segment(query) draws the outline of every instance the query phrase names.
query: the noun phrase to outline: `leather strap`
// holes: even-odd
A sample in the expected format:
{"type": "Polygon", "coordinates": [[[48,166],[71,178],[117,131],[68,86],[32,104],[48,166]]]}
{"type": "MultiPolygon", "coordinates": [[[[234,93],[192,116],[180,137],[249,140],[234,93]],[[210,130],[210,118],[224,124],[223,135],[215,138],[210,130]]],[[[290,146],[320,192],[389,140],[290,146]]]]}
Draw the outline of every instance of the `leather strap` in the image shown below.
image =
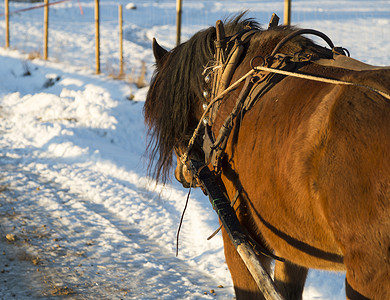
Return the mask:
{"type": "Polygon", "coordinates": [[[364,296],[351,287],[346,278],[345,281],[345,287],[346,295],[349,300],[369,300],[371,299],[364,296]]]}

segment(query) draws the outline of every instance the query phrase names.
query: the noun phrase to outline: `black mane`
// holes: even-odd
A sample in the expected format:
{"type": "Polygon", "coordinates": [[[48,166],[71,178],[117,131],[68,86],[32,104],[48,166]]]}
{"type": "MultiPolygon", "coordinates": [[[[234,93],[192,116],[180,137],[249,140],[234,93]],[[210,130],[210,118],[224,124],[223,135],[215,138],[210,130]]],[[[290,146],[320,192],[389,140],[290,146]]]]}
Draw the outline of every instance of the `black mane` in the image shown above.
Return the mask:
{"type": "MultiPolygon", "coordinates": [[[[174,147],[187,142],[198,121],[194,117],[200,106],[199,104],[205,85],[202,74],[204,67],[214,58],[214,41],[216,37],[215,27],[211,27],[195,34],[191,39],[171,50],[164,58],[162,65],[158,66],[152,79],[145,103],[144,110],[145,122],[149,128],[148,133],[149,140],[147,150],[150,160],[149,173],[158,180],[166,181],[172,162],[172,154],[174,147]],[[157,158],[157,164],[153,164],[157,158]]],[[[230,35],[243,29],[248,25],[254,28],[259,28],[258,24],[251,19],[243,19],[243,14],[225,23],[225,34],[230,35]]]]}

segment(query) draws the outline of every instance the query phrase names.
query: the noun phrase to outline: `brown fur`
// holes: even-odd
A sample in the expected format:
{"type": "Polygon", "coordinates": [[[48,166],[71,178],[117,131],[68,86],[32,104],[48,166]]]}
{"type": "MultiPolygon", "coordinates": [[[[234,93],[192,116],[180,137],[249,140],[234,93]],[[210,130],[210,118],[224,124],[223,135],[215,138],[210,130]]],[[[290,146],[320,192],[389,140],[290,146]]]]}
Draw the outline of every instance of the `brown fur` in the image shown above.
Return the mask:
{"type": "MultiPolygon", "coordinates": [[[[345,271],[349,284],[362,295],[374,299],[390,299],[390,102],[383,97],[364,88],[340,86],[290,77],[286,77],[263,96],[240,120],[231,134],[222,168],[222,176],[228,195],[232,198],[240,185],[244,188],[237,204],[237,215],[242,225],[253,235],[278,255],[286,259],[286,263],[275,263],[275,281],[283,295],[288,299],[300,299],[308,268],[345,271]]],[[[366,84],[387,92],[390,88],[390,70],[366,71],[360,72],[337,69],[310,64],[302,68],[300,72],[366,84]]],[[[235,287],[237,299],[262,299],[253,280],[224,232],[225,254],[235,287]]],[[[235,73],[232,82],[250,70],[250,61],[255,55],[268,55],[283,35],[279,30],[260,32],[252,41],[244,59],[235,73]]],[[[239,89],[222,101],[213,130],[217,134],[220,126],[233,107],[239,89]]],[[[288,45],[281,52],[316,51],[326,56],[326,51],[305,39],[299,39],[296,43],[288,45]]],[[[268,269],[269,260],[261,257],[268,269]]],[[[184,144],[176,146],[184,148],[184,144]]]]}

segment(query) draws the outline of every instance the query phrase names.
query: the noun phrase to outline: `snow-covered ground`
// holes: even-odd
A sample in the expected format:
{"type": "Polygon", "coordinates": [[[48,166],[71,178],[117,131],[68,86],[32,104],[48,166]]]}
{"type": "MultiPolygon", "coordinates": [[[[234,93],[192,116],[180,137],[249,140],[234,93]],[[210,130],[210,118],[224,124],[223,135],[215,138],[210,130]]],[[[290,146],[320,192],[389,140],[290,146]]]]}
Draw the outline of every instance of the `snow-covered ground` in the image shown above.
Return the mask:
{"type": "MultiPolygon", "coordinates": [[[[231,280],[224,260],[221,236],[205,240],[218,226],[217,218],[201,190],[192,192],[180,237],[179,256],[175,258],[176,234],[187,192],[174,180],[163,188],[146,177],[145,138],[142,109],[147,89],[108,77],[118,71],[117,3],[129,4],[125,1],[101,0],[101,51],[103,75],[94,75],[94,42],[93,1],[80,1],[84,14],[80,13],[79,1],[67,2],[50,7],[50,61],[27,60],[28,55],[42,49],[42,9],[11,15],[11,50],[0,49],[0,234],[0,299],[28,299],[64,296],[79,299],[232,299],[234,295],[231,280]]],[[[376,65],[390,65],[390,1],[323,1],[319,4],[312,1],[293,1],[293,23],[303,27],[321,30],[333,39],[334,43],[349,49],[353,57],[376,65]]],[[[137,9],[124,11],[124,53],[127,73],[136,79],[144,62],[147,67],[146,79],[150,81],[153,63],[151,41],[154,35],[165,48],[173,48],[175,41],[175,0],[144,1],[133,1],[137,9]]],[[[249,8],[249,15],[266,24],[274,11],[282,17],[283,1],[183,1],[183,40],[202,28],[212,25],[219,19],[249,8]]],[[[344,299],[344,275],[318,271],[310,271],[303,299],[344,299]]],[[[11,2],[10,12],[32,5],[11,2]]],[[[0,25],[0,41],[4,41],[4,21],[0,25]]]]}

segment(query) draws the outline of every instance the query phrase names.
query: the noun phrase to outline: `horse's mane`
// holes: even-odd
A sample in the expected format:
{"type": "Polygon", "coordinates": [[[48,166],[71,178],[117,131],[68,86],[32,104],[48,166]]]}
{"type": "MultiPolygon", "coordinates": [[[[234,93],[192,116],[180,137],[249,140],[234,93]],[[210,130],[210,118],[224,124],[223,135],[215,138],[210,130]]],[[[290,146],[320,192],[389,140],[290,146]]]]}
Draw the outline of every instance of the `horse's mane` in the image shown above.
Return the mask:
{"type": "MultiPolygon", "coordinates": [[[[214,42],[216,38],[216,30],[214,26],[199,32],[187,41],[173,49],[163,57],[162,62],[158,62],[156,71],[153,76],[146,99],[144,109],[145,122],[148,127],[148,142],[147,151],[149,155],[149,162],[148,173],[158,180],[166,182],[172,163],[173,150],[175,146],[187,144],[198,121],[195,117],[201,106],[199,102],[203,97],[203,92],[206,88],[203,75],[204,68],[214,59],[214,42]]],[[[236,17],[226,21],[224,27],[226,36],[232,35],[242,30],[248,26],[259,30],[259,34],[255,35],[246,55],[249,55],[261,47],[274,47],[279,40],[295,29],[289,26],[281,26],[274,30],[263,31],[258,23],[249,18],[244,18],[245,12],[236,17]]],[[[308,47],[313,49],[324,48],[317,46],[306,38],[298,38],[295,44],[299,45],[304,44],[304,48],[308,47]]],[[[285,46],[291,48],[291,43],[285,46]]],[[[292,47],[299,49],[303,47],[292,47]]]]}
{"type": "MultiPolygon", "coordinates": [[[[198,122],[194,119],[194,111],[198,111],[200,105],[196,105],[202,96],[205,85],[202,74],[204,67],[214,58],[214,41],[216,37],[215,26],[199,32],[187,41],[171,50],[164,58],[162,65],[158,65],[150,86],[146,99],[144,109],[145,121],[149,128],[148,133],[149,140],[147,150],[149,154],[150,164],[148,169],[150,174],[158,180],[166,181],[172,162],[172,152],[175,146],[187,142],[192,133],[193,125],[198,122]],[[158,156],[157,165],[152,165],[158,156]]],[[[260,26],[251,19],[243,19],[243,13],[235,18],[227,21],[225,27],[226,34],[232,34],[241,30],[248,24],[255,28],[260,26]]]]}

